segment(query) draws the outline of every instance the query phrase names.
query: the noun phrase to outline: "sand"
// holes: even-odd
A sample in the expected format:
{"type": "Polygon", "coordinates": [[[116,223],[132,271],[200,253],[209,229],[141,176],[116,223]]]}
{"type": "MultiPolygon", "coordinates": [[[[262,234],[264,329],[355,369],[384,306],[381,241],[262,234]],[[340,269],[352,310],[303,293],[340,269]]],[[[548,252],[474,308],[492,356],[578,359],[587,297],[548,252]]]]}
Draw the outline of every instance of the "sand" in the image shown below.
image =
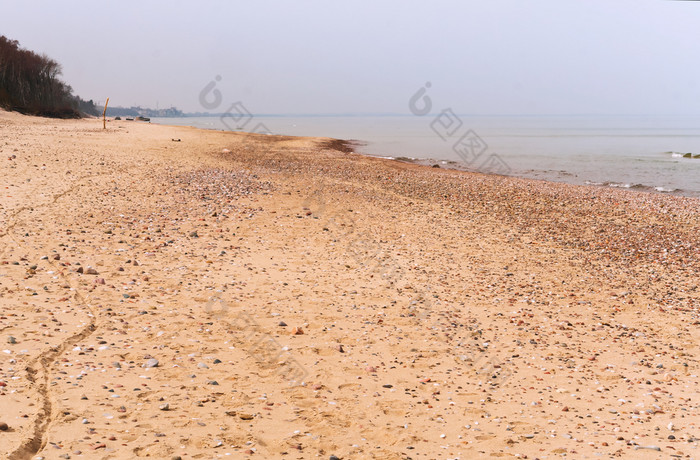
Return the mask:
{"type": "Polygon", "coordinates": [[[112,120],[104,131],[99,120],[50,120],[0,112],[0,430],[0,457],[12,459],[253,458],[428,459],[441,458],[699,458],[700,420],[699,365],[700,199],[541,182],[452,171],[359,156],[328,139],[249,135],[112,120]]]}

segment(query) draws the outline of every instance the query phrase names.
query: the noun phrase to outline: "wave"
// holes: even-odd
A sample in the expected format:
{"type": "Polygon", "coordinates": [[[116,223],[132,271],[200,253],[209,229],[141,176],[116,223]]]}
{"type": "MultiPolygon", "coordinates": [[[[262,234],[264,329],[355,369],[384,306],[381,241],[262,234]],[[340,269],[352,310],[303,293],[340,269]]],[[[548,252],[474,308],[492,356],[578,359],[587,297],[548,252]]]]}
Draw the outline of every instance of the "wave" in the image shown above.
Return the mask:
{"type": "Polygon", "coordinates": [[[670,151],[665,153],[672,155],[670,156],[673,158],[700,159],[700,154],[694,154],[690,152],[685,153],[681,152],[670,151]]]}
{"type": "Polygon", "coordinates": [[[684,191],[682,189],[672,188],[661,186],[655,186],[636,183],[615,182],[609,181],[603,182],[585,181],[585,185],[603,186],[615,188],[620,188],[633,190],[646,191],[658,192],[663,193],[681,193],[684,191]]]}

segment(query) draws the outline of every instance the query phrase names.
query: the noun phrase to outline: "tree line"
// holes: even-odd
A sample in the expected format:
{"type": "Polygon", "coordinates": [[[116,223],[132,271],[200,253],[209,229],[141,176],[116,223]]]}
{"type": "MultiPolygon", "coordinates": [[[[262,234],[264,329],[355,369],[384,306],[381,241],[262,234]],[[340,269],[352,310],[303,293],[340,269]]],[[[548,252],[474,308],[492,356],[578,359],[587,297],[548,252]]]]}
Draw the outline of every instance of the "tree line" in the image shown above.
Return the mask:
{"type": "Polygon", "coordinates": [[[99,112],[92,100],[86,102],[73,94],[72,88],[59,78],[62,72],[61,65],[44,54],[38,54],[30,50],[21,48],[18,41],[9,39],[4,36],[0,36],[0,107],[25,114],[64,118],[76,118],[85,115],[98,115],[99,112]]]}

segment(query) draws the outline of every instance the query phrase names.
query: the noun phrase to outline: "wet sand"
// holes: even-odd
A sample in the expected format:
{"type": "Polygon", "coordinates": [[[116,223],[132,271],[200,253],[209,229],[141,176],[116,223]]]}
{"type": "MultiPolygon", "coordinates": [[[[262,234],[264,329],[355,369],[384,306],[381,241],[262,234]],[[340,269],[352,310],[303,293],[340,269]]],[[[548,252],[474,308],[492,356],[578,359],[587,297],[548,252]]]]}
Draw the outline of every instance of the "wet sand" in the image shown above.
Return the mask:
{"type": "Polygon", "coordinates": [[[0,405],[0,457],[13,459],[44,458],[342,458],[414,459],[451,458],[698,458],[700,431],[699,363],[700,199],[542,182],[439,169],[356,155],[341,142],[328,139],[249,135],[111,120],[105,132],[98,120],[69,121],[34,118],[0,112],[0,405]]]}

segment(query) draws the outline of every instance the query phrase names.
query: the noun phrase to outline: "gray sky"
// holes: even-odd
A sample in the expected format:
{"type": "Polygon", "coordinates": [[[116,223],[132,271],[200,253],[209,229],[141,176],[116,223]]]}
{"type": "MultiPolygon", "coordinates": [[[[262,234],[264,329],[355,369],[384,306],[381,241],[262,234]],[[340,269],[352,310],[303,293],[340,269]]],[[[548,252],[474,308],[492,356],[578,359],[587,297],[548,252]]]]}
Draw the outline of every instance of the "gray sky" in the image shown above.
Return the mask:
{"type": "Polygon", "coordinates": [[[457,112],[475,114],[700,114],[700,2],[653,0],[576,0],[386,1],[179,1],[0,1],[0,33],[20,41],[21,46],[47,54],[63,65],[65,79],[84,99],[111,100],[110,105],[176,106],[186,111],[206,111],[199,103],[199,91],[219,74],[222,78],[217,84],[223,99],[219,113],[238,100],[254,113],[408,113],[407,101],[427,80],[432,83],[430,96],[440,108],[451,107],[457,112]]]}

